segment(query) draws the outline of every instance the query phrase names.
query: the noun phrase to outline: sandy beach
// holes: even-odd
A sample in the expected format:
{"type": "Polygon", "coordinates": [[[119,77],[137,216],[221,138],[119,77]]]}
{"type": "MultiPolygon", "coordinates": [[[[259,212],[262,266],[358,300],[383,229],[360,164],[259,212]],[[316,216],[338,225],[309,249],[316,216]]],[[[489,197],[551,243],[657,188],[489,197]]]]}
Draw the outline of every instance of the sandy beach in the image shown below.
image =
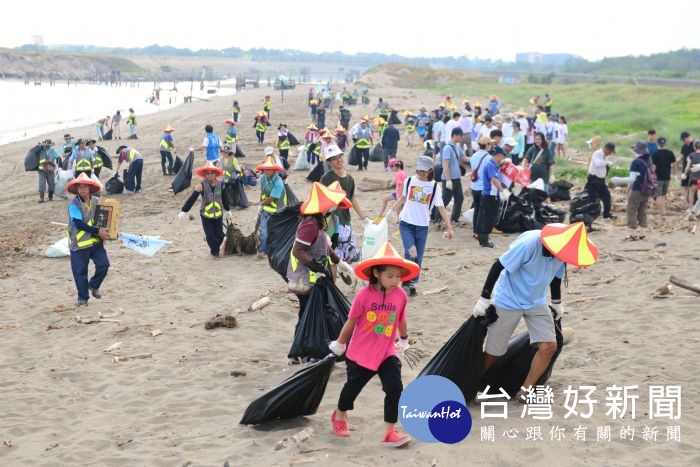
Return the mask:
{"type": "MultiPolygon", "coordinates": [[[[600,262],[586,270],[570,269],[563,326],[574,328],[576,338],[561,353],[549,382],[555,394],[552,420],[538,420],[522,415],[523,407],[509,402],[508,419],[481,419],[479,405],[469,406],[474,421],[471,434],[463,442],[451,446],[414,442],[402,450],[381,448],[383,394],[377,377],[366,386],[350,415],[351,439],[335,438],[330,432],[330,417],[345,379],[345,364],[337,364],[317,415],[248,428],[238,423],[248,404],[297,370],[286,363],[297,317],[297,298],[286,293],[286,283],[263,261],[248,255],[210,260],[199,219],[178,222],[176,217],[187,195],[168,192],[172,177],[162,177],[158,147],[161,130],[168,122],[176,129],[175,145],[183,160],[188,146],[200,146],[208,122],[223,136],[232,98],[216,97],[139,118],[139,139],[100,142],[112,155],[119,143],[130,144],[144,156],[143,192],[133,196],[117,195],[122,204],[121,231],[170,239],[174,243],[150,259],[111,241],[106,246],[111,264],[101,300],[91,299],[87,308],[75,309],[76,293],[68,258],[44,258],[45,248],[63,237],[66,230],[49,222],[67,222],[67,200],[37,204],[37,173],[24,172],[23,159],[33,140],[0,146],[0,347],[0,464],[7,466],[106,465],[172,466],[273,465],[401,465],[445,466],[469,463],[484,465],[523,465],[554,462],[564,465],[699,465],[700,453],[692,440],[700,435],[697,385],[700,381],[696,356],[700,323],[698,295],[674,286],[670,298],[651,297],[674,274],[700,283],[700,244],[677,209],[664,221],[651,214],[652,230],[642,242],[625,242],[624,195],[615,194],[617,221],[598,221],[590,239],[600,248],[600,262]],[[650,417],[649,385],[682,386],[682,417],[677,420],[650,417]],[[614,419],[607,414],[607,386],[637,386],[636,418],[614,419]],[[595,385],[593,416],[565,418],[564,389],[595,385]],[[238,319],[237,328],[205,330],[204,321],[219,313],[230,313],[238,319]],[[314,434],[301,444],[275,450],[279,441],[310,426],[314,434]],[[248,306],[267,293],[272,303],[263,310],[248,312],[248,306]],[[100,314],[114,321],[79,324],[74,317],[95,318],[100,314]],[[481,428],[494,426],[495,440],[481,440],[481,428]],[[680,426],[680,441],[667,439],[667,427],[680,426]],[[635,428],[634,440],[620,439],[623,426],[635,428]],[[657,428],[656,441],[643,439],[644,427],[657,428]],[[565,428],[563,440],[549,439],[553,427],[565,428]],[[525,439],[533,427],[540,427],[543,440],[525,439]],[[598,440],[598,429],[610,426],[610,440],[598,440]],[[575,429],[586,427],[586,440],[576,440],[575,429]],[[115,362],[114,355],[148,357],[115,362]]],[[[517,235],[492,235],[496,250],[479,248],[469,229],[460,227],[451,241],[431,228],[418,295],[410,299],[407,314],[413,343],[432,356],[471,313],[491,264],[517,235]],[[422,293],[443,287],[447,290],[430,296],[422,293]]],[[[306,104],[307,86],[283,93],[266,88],[244,90],[237,96],[243,111],[238,136],[249,157],[241,161],[250,167],[262,162],[263,146],[256,145],[252,120],[266,93],[272,94],[272,125],[265,139],[271,144],[281,121],[300,139],[309,120],[306,104]]],[[[380,95],[398,109],[436,106],[442,97],[426,91],[399,88],[383,76],[369,76],[371,106],[351,106],[354,121],[371,110],[380,95]]],[[[246,234],[253,230],[257,206],[234,212],[233,218],[246,234]]],[[[366,212],[377,213],[384,192],[359,192],[358,197],[366,212]]],[[[391,179],[380,163],[371,163],[369,172],[350,171],[359,186],[365,177],[391,179]]],[[[300,199],[307,197],[309,187],[304,172],[290,175],[290,184],[300,199]]],[[[406,149],[402,140],[399,153],[412,176],[420,149],[406,149]]],[[[65,129],[77,138],[95,134],[93,126],[65,129]]],[[[403,366],[403,382],[406,386],[421,371],[403,366]]],[[[38,137],[61,143],[64,130],[38,137]]],[[[327,117],[327,127],[337,126],[338,109],[327,117]]],[[[390,227],[392,245],[402,252],[400,239],[390,227]]],[[[257,203],[259,186],[247,192],[250,200],[257,203]]],[[[362,234],[362,224],[353,211],[354,230],[362,234]]],[[[351,300],[355,292],[341,282],[339,286],[351,300]]],[[[195,168],[203,165],[204,153],[196,153],[195,168]]],[[[101,178],[105,182],[112,172],[104,170],[101,178]]],[[[523,103],[506,103],[512,111],[523,103]]]]}

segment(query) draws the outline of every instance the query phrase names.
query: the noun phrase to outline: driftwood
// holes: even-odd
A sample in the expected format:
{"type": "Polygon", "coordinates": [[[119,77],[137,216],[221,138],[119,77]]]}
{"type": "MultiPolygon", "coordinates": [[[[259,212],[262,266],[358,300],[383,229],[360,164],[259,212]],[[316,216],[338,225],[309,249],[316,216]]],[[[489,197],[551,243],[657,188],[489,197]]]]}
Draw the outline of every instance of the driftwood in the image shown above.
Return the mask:
{"type": "Polygon", "coordinates": [[[308,427],[293,435],[285,438],[278,442],[274,450],[278,450],[294,445],[298,445],[310,438],[314,432],[314,428],[308,427]]]}
{"type": "Polygon", "coordinates": [[[603,284],[608,284],[612,282],[623,273],[618,273],[614,275],[614,276],[596,281],[588,282],[583,283],[583,285],[592,286],[603,284]]]}
{"type": "Polygon", "coordinates": [[[456,250],[454,249],[433,248],[426,250],[426,254],[424,254],[424,258],[428,258],[442,256],[452,256],[456,254],[456,250]]]}
{"type": "Polygon", "coordinates": [[[358,190],[364,192],[372,191],[389,190],[395,187],[395,180],[393,179],[385,180],[387,179],[369,178],[365,178],[356,183],[356,185],[358,190]]]}
{"type": "Polygon", "coordinates": [[[441,293],[449,289],[449,286],[445,286],[438,288],[423,292],[422,294],[423,296],[427,296],[441,293]]]}
{"type": "Polygon", "coordinates": [[[700,295],[700,285],[689,282],[675,275],[671,275],[669,281],[673,284],[677,286],[696,293],[700,295]]]}
{"type": "Polygon", "coordinates": [[[606,296],[599,296],[595,297],[589,297],[576,299],[572,300],[568,300],[565,302],[567,306],[579,303],[588,303],[602,299],[607,298],[606,296]]]}
{"type": "Polygon", "coordinates": [[[626,260],[638,263],[644,262],[638,259],[634,258],[624,255],[617,253],[613,252],[608,254],[610,255],[608,256],[615,258],[623,260],[626,260]]]}
{"type": "Polygon", "coordinates": [[[246,236],[242,232],[233,222],[228,222],[225,228],[224,255],[243,254],[252,255],[257,253],[259,240],[258,235],[258,229],[260,216],[258,216],[256,226],[252,233],[246,236]]]}
{"type": "Polygon", "coordinates": [[[150,353],[138,354],[130,355],[131,356],[120,355],[108,354],[108,355],[112,355],[114,356],[113,361],[113,363],[116,363],[123,362],[136,359],[140,359],[151,358],[152,354],[150,353]]]}

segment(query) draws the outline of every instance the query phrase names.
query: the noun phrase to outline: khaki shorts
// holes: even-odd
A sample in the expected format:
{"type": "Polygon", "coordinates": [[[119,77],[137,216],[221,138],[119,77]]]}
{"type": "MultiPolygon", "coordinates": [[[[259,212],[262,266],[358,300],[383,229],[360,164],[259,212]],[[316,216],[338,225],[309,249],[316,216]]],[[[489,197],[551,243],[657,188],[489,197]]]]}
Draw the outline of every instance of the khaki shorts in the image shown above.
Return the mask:
{"type": "Polygon", "coordinates": [[[668,192],[670,181],[666,180],[664,181],[657,181],[656,197],[657,196],[665,196],[668,192]]]}
{"type": "Polygon", "coordinates": [[[548,305],[542,305],[530,309],[522,310],[512,310],[496,307],[498,316],[498,320],[489,326],[486,341],[485,352],[494,356],[501,356],[506,353],[509,340],[523,316],[530,336],[530,343],[533,344],[541,342],[547,342],[556,343],[556,336],[553,317],[548,305]]]}

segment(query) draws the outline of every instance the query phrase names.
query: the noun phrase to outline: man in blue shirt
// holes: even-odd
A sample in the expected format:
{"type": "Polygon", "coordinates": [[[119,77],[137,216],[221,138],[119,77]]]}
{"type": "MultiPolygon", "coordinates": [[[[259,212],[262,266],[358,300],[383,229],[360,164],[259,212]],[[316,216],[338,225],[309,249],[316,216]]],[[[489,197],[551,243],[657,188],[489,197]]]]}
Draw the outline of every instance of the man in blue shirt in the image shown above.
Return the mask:
{"type": "Polygon", "coordinates": [[[217,165],[219,160],[219,152],[221,147],[223,146],[219,137],[213,133],[213,126],[208,124],[205,127],[206,134],[201,146],[196,149],[189,149],[197,152],[206,150],[206,156],[207,162],[211,162],[217,165]]]}
{"type": "Polygon", "coordinates": [[[565,263],[580,267],[586,267],[596,263],[598,256],[597,248],[588,240],[585,225],[581,222],[570,225],[556,224],[547,225],[541,230],[534,230],[523,233],[511,244],[509,248],[492,266],[479,299],[473,310],[473,316],[483,316],[493,303],[499,319],[488,327],[484,358],[484,373],[488,370],[498,358],[506,352],[509,340],[522,316],[525,320],[532,344],[537,344],[538,350],[534,357],[528,374],[517,396],[522,397],[535,385],[548,366],[557,348],[554,319],[559,320],[563,314],[563,306],[561,302],[561,281],[565,274],[565,263]],[[548,307],[546,295],[547,288],[551,289],[551,300],[548,307]],[[494,297],[491,301],[492,289],[494,297]]]}
{"type": "Polygon", "coordinates": [[[467,162],[469,161],[460,145],[463,133],[460,127],[454,127],[451,133],[451,140],[441,149],[440,158],[442,162],[442,174],[441,178],[442,182],[443,200],[444,207],[447,207],[453,196],[454,202],[451,215],[451,222],[456,225],[461,224],[460,219],[464,197],[463,190],[461,186],[461,178],[460,161],[467,162]]]}
{"type": "Polygon", "coordinates": [[[472,171],[471,176],[472,207],[473,209],[473,235],[476,240],[477,237],[477,226],[483,187],[483,180],[479,175],[481,168],[491,157],[488,152],[492,147],[494,141],[489,136],[483,135],[478,140],[479,150],[472,155],[470,159],[470,163],[472,171]]]}
{"type": "Polygon", "coordinates": [[[478,238],[479,244],[482,247],[494,248],[493,243],[489,241],[489,236],[492,230],[498,222],[498,215],[500,211],[500,203],[499,199],[505,202],[509,199],[510,193],[502,183],[503,181],[500,168],[504,161],[505,157],[504,152],[499,146],[492,151],[490,160],[485,162],[479,172],[479,178],[482,179],[483,186],[481,194],[480,210],[478,217],[479,224],[475,227],[478,238]]]}

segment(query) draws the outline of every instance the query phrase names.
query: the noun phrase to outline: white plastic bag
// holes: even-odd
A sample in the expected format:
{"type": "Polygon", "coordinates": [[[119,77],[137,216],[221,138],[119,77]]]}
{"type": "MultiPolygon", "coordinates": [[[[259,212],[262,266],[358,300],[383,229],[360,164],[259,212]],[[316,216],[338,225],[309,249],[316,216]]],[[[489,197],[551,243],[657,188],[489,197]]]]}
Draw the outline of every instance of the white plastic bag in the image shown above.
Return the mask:
{"type": "Polygon", "coordinates": [[[463,215],[463,220],[469,224],[473,224],[474,208],[470,208],[470,209],[464,212],[463,215]]]}
{"type": "Polygon", "coordinates": [[[65,185],[74,178],[72,171],[56,168],[54,175],[55,186],[54,187],[54,194],[59,197],[64,199],[68,198],[68,194],[65,189],[65,185]]]}
{"type": "Polygon", "coordinates": [[[365,225],[363,238],[362,241],[362,258],[365,259],[369,258],[375,255],[381,245],[388,241],[388,227],[386,218],[384,218],[377,224],[372,222],[365,225]]]}
{"type": "Polygon", "coordinates": [[[51,258],[65,257],[70,255],[68,238],[67,236],[62,239],[48,247],[45,253],[45,256],[51,258]]]}

